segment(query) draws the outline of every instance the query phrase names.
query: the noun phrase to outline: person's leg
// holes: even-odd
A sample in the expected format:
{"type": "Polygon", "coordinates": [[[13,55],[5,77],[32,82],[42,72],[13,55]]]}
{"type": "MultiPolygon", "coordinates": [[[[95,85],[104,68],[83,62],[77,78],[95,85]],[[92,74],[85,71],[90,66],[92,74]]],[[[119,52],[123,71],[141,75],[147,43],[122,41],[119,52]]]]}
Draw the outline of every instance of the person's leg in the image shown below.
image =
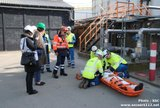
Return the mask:
{"type": "Polygon", "coordinates": [[[51,54],[47,53],[47,61],[46,68],[47,72],[52,72],[50,68],[50,55],[51,54]]]}
{"type": "Polygon", "coordinates": [[[127,71],[128,69],[128,65],[120,64],[116,71],[118,72],[118,76],[122,77],[123,78],[129,78],[129,75],[127,71]]]}
{"type": "Polygon", "coordinates": [[[86,83],[86,79],[84,78],[83,78],[79,85],[79,88],[83,88],[85,83],[86,83]]]}
{"type": "Polygon", "coordinates": [[[67,76],[67,74],[65,72],[65,68],[64,64],[65,60],[65,56],[61,56],[60,71],[60,75],[67,76]]]}
{"type": "Polygon", "coordinates": [[[70,48],[70,52],[71,62],[72,69],[73,68],[75,67],[74,56],[74,48],[70,48]]]}
{"type": "Polygon", "coordinates": [[[40,86],[44,85],[46,83],[42,81],[41,80],[41,75],[40,70],[38,70],[34,73],[35,85],[40,86]]]}
{"type": "Polygon", "coordinates": [[[70,51],[67,51],[67,57],[68,67],[72,66],[71,65],[70,56],[70,51]]]}
{"type": "Polygon", "coordinates": [[[60,54],[58,54],[57,59],[57,61],[53,71],[53,75],[52,76],[57,79],[58,78],[57,73],[61,62],[61,58],[60,54]]]}
{"type": "Polygon", "coordinates": [[[31,95],[31,94],[35,94],[39,92],[35,90],[33,90],[33,79],[34,73],[32,72],[27,72],[26,79],[26,81],[27,93],[31,95]]]}

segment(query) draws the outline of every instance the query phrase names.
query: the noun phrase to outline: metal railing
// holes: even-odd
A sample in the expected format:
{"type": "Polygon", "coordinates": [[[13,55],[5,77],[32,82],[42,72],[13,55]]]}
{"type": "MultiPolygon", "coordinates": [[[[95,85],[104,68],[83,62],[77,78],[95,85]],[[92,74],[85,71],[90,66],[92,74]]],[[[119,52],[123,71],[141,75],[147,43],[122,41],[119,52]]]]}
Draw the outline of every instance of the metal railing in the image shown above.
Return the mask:
{"type": "Polygon", "coordinates": [[[106,25],[106,29],[107,29],[108,23],[108,19],[115,18],[122,18],[127,15],[141,15],[150,16],[151,14],[150,10],[144,5],[142,4],[135,5],[134,3],[130,2],[118,2],[118,1],[113,5],[112,3],[109,7],[106,13],[104,13],[101,15],[96,17],[95,19],[87,28],[79,37],[79,49],[80,53],[82,51],[86,52],[87,47],[86,49],[88,43],[93,39],[98,39],[98,33],[103,26],[106,25]]]}

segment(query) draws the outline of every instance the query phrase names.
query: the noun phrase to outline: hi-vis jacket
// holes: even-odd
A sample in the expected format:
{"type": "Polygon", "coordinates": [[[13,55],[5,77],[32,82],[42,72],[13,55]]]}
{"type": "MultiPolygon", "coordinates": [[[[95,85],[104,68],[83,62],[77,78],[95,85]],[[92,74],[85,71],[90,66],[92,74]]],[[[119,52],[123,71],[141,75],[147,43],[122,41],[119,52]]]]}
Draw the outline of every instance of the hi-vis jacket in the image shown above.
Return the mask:
{"type": "Polygon", "coordinates": [[[62,52],[66,53],[66,52],[68,48],[68,44],[65,37],[63,40],[63,38],[57,35],[54,36],[53,45],[53,49],[54,51],[60,53],[58,52],[62,52]]]}
{"type": "MultiPolygon", "coordinates": [[[[96,57],[97,57],[95,53],[96,52],[91,51],[90,54],[90,59],[96,57]]],[[[101,61],[102,62],[102,66],[104,66],[104,62],[105,62],[103,58],[101,61]]],[[[99,48],[98,50],[100,50],[99,48]]]]}
{"type": "Polygon", "coordinates": [[[105,58],[105,62],[109,64],[112,68],[116,70],[119,66],[121,64],[127,64],[127,61],[125,60],[120,56],[116,54],[111,52],[111,57],[108,59],[105,58]]]}
{"type": "Polygon", "coordinates": [[[98,57],[94,57],[94,58],[88,60],[86,65],[82,73],[82,76],[87,79],[94,79],[95,78],[95,74],[98,70],[100,73],[103,73],[103,70],[101,60],[98,59],[98,57]]]}
{"type": "Polygon", "coordinates": [[[68,34],[70,35],[66,35],[66,37],[69,47],[70,48],[74,47],[74,43],[76,42],[76,38],[74,34],[72,33],[68,34]]]}

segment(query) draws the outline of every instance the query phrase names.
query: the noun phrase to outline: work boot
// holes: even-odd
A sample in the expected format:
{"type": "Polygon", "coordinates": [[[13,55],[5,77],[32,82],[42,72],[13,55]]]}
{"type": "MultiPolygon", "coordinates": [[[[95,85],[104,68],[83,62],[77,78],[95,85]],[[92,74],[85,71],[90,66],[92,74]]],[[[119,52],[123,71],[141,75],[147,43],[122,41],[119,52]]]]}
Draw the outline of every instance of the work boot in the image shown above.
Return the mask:
{"type": "Polygon", "coordinates": [[[89,87],[89,80],[86,80],[83,86],[84,90],[85,89],[89,87]]]}
{"type": "Polygon", "coordinates": [[[53,70],[52,78],[53,76],[53,78],[58,79],[57,72],[56,70],[53,70]]]}
{"type": "Polygon", "coordinates": [[[84,84],[86,81],[84,78],[79,85],[79,88],[83,88],[84,84]]]}
{"type": "Polygon", "coordinates": [[[60,70],[60,75],[63,76],[68,76],[68,74],[63,71],[65,70],[60,70]]]}
{"type": "Polygon", "coordinates": [[[46,68],[47,72],[51,73],[52,72],[48,67],[47,70],[46,68]]]}
{"type": "Polygon", "coordinates": [[[75,68],[75,65],[73,64],[70,66],[73,68],[75,68]]]}
{"type": "Polygon", "coordinates": [[[68,76],[68,74],[63,72],[60,72],[60,75],[63,76],[68,76]]]}
{"type": "Polygon", "coordinates": [[[57,74],[53,74],[53,78],[58,79],[58,75],[57,74]]]}
{"type": "Polygon", "coordinates": [[[68,63],[68,67],[72,66],[70,65],[72,64],[68,63]]]}

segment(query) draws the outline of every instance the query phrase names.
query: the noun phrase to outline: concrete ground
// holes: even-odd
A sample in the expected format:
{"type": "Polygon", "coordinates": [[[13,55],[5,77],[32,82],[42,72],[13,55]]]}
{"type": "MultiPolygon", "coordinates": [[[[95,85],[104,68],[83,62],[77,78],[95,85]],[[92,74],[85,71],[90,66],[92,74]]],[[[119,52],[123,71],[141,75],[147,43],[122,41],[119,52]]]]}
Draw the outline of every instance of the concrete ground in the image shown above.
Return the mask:
{"type": "MultiPolygon", "coordinates": [[[[105,86],[106,85],[101,84],[97,86],[86,89],[79,89],[78,87],[79,81],[75,79],[75,73],[83,68],[85,64],[86,60],[85,60],[81,58],[76,55],[75,60],[76,58],[76,68],[74,69],[70,68],[66,66],[66,72],[70,75],[66,77],[62,76],[61,76],[57,79],[52,78],[50,73],[45,72],[42,76],[42,80],[46,82],[46,85],[42,86],[35,86],[34,84],[34,88],[40,93],[33,95],[28,95],[25,91],[25,77],[26,73],[24,71],[23,66],[20,65],[20,60],[21,52],[19,51],[11,51],[7,52],[0,52],[0,108],[133,108],[139,108],[138,106],[144,104],[147,106],[141,106],[140,108],[155,108],[159,108],[160,106],[160,88],[151,85],[143,81],[144,85],[144,92],[139,96],[135,97],[131,97],[125,96],[109,87],[105,86]],[[154,105],[155,107],[152,106],[154,105]]],[[[136,79],[132,78],[129,79],[135,82],[143,82],[136,79]]],[[[52,67],[55,62],[54,60],[52,65],[52,67]]],[[[53,56],[52,54],[52,59],[54,59],[53,56]]]]}

